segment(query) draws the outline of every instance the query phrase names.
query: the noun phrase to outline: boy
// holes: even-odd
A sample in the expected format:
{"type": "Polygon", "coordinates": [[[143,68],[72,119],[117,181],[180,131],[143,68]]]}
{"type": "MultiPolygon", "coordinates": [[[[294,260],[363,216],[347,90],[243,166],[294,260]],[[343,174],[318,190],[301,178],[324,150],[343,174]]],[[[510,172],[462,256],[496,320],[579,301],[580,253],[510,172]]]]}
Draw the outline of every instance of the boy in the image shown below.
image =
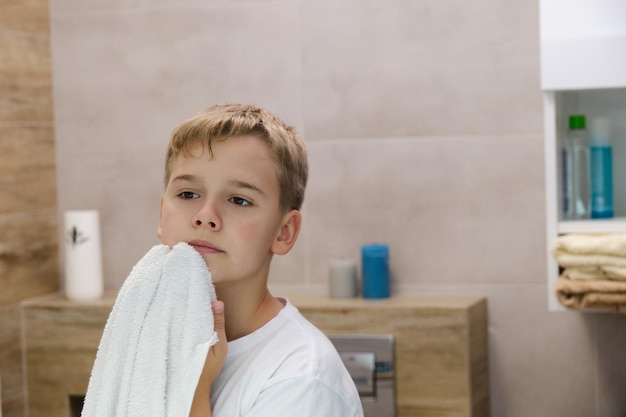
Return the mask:
{"type": "Polygon", "coordinates": [[[193,401],[191,416],[237,417],[242,416],[350,417],[363,415],[360,400],[354,384],[329,340],[311,324],[287,300],[271,296],[267,283],[272,256],[286,254],[295,244],[301,225],[301,209],[308,173],[306,150],[294,129],[260,107],[240,105],[211,106],[174,129],[166,156],[165,185],[157,234],[163,243],[172,246],[181,241],[189,243],[201,254],[210,269],[219,301],[213,305],[215,328],[220,340],[209,352],[193,401]]]}

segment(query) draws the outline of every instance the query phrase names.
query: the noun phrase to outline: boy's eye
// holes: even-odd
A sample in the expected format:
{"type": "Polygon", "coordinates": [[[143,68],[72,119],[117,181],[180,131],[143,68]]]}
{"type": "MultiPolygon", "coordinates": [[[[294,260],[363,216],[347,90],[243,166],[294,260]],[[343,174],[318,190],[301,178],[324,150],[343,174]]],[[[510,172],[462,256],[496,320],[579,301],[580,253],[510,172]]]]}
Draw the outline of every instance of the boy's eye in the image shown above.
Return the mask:
{"type": "Polygon", "coordinates": [[[196,193],[189,191],[183,191],[185,192],[181,192],[178,196],[183,199],[192,199],[199,198],[199,195],[196,193]]]}
{"type": "Polygon", "coordinates": [[[229,200],[233,203],[237,205],[243,206],[247,206],[251,205],[251,203],[245,199],[240,197],[233,197],[229,200]]]}

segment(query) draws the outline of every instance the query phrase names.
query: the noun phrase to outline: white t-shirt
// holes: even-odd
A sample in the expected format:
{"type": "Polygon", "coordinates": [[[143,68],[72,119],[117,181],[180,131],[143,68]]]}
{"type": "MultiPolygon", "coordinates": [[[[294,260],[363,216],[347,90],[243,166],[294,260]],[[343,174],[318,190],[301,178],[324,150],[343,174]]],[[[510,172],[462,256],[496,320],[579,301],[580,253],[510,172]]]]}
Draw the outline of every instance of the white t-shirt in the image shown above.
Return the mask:
{"type": "Polygon", "coordinates": [[[213,417],[362,417],[363,413],[359,396],[352,380],[333,345],[323,333],[304,318],[295,307],[283,299],[285,306],[278,315],[257,331],[228,343],[228,353],[222,372],[212,388],[211,397],[213,417]]]}

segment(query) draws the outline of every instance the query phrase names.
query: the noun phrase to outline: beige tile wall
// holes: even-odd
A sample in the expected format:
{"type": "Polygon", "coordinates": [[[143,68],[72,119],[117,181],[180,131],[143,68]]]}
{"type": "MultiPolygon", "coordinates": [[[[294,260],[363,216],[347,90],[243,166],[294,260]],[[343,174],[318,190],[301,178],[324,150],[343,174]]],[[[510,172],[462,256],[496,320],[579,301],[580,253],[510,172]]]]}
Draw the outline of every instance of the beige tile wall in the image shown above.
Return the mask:
{"type": "Polygon", "coordinates": [[[234,1],[167,0],[103,1],[54,0],[51,4],[59,210],[93,208],[101,211],[106,283],[109,290],[117,290],[135,262],[155,243],[164,146],[174,125],[212,102],[245,101],[266,106],[300,129],[310,151],[311,177],[304,209],[304,230],[293,252],[276,260],[271,279],[275,291],[326,291],[328,260],[342,256],[358,259],[359,245],[375,240],[390,244],[394,292],[424,292],[471,293],[488,296],[491,401],[493,416],[612,416],[626,409],[626,372],[611,371],[624,368],[620,334],[626,334],[626,318],[548,312],[546,300],[542,109],[539,81],[539,18],[537,1],[284,0],[234,1]]]}
{"type": "Polygon", "coordinates": [[[2,415],[6,417],[24,416],[24,380],[20,339],[20,325],[19,302],[24,299],[58,290],[57,209],[55,155],[52,102],[49,9],[47,0],[0,1],[0,371],[2,375],[1,398],[2,415]]]}

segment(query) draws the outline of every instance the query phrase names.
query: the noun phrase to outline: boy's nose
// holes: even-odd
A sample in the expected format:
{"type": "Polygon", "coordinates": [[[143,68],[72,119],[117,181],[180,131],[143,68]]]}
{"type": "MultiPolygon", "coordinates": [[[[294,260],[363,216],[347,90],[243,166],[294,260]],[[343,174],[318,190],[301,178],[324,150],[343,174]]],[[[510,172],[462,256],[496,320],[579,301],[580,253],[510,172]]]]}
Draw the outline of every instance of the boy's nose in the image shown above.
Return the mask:
{"type": "MultiPolygon", "coordinates": [[[[208,221],[207,223],[209,227],[210,227],[213,229],[217,228],[217,223],[213,221],[208,221]]],[[[202,220],[198,219],[196,219],[195,223],[197,226],[201,226],[203,224],[202,220]]]]}
{"type": "Polygon", "coordinates": [[[221,226],[221,221],[219,216],[213,204],[206,204],[196,215],[193,220],[194,225],[197,227],[208,227],[212,230],[218,230],[221,226]]]}

